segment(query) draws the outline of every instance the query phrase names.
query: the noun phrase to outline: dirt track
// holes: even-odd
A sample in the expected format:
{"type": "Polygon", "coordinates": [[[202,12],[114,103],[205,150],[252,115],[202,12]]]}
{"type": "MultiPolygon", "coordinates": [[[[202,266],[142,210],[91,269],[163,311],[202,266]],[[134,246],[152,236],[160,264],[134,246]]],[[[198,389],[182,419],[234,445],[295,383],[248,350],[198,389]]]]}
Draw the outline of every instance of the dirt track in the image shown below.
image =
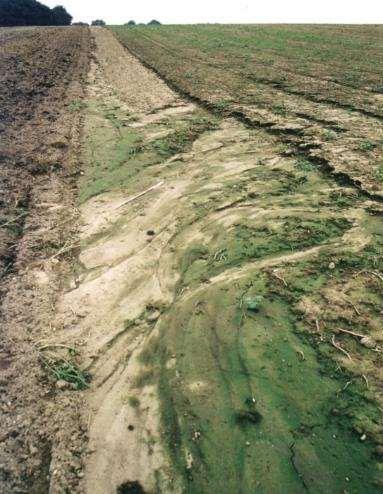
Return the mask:
{"type": "MultiPolygon", "coordinates": [[[[380,283],[376,249],[380,247],[381,205],[362,195],[281,149],[279,138],[263,130],[255,130],[232,118],[218,118],[182,98],[133,58],[107,30],[93,29],[94,48],[85,95],[75,81],[84,76],[90,41],[82,30],[81,68],[72,59],[68,86],[57,91],[69,105],[63,114],[58,104],[54,130],[59,149],[61,168],[54,166],[30,188],[29,210],[16,263],[18,271],[7,279],[8,293],[4,303],[5,336],[18,335],[7,344],[1,363],[7,373],[3,382],[5,423],[1,465],[5,492],[82,492],[100,494],[120,492],[346,492],[378,492],[382,483],[378,465],[383,441],[379,411],[379,367],[382,339],[377,320],[380,283]],[[77,379],[57,380],[53,372],[70,360],[86,381],[81,391],[77,379]],[[373,343],[369,348],[333,328],[356,325],[373,343]],[[81,152],[81,176],[77,174],[81,152]]],[[[64,30],[69,45],[80,31],[64,30]]],[[[42,135],[47,131],[43,120],[38,127],[42,135]]],[[[28,32],[26,44],[35,31],[28,32]]]]}

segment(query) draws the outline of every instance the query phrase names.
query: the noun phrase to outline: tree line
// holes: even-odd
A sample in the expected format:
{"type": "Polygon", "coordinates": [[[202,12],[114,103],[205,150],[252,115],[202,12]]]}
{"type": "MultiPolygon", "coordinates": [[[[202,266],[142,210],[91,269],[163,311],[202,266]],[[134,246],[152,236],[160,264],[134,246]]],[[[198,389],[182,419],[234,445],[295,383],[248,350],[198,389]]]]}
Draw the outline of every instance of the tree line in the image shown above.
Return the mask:
{"type": "MultiPolygon", "coordinates": [[[[106,25],[105,21],[98,19],[93,21],[92,21],[91,25],[94,26],[104,26],[106,25]]],[[[145,24],[135,24],[137,23],[133,20],[131,20],[123,25],[131,27],[138,26],[145,26],[145,24]]],[[[158,21],[156,20],[152,20],[146,25],[151,26],[155,26],[160,25],[162,24],[158,21]]],[[[75,24],[83,25],[83,23],[77,23],[75,24]]]]}
{"type": "MultiPolygon", "coordinates": [[[[131,27],[138,26],[144,26],[146,25],[142,23],[138,24],[135,24],[137,23],[133,20],[131,20],[123,25],[131,27]]],[[[148,26],[158,26],[162,24],[157,20],[154,19],[147,23],[148,26]]]]}
{"type": "Polygon", "coordinates": [[[19,26],[60,26],[71,25],[72,17],[63,6],[57,6],[51,9],[36,0],[0,0],[0,26],[4,27],[19,26]]]}

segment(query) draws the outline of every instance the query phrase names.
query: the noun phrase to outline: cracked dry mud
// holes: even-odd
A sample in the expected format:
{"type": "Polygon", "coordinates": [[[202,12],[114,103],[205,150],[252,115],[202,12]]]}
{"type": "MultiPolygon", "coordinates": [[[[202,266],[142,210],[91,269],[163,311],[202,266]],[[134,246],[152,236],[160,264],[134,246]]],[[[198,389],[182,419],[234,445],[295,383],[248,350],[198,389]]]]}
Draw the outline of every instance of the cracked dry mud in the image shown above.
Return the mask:
{"type": "MultiPolygon", "coordinates": [[[[82,101],[81,174],[77,184],[78,209],[64,204],[78,219],[78,234],[62,247],[75,250],[75,256],[57,260],[63,285],[40,335],[42,358],[73,358],[87,380],[86,390],[76,391],[63,384],[53,401],[48,394],[46,400],[56,411],[50,419],[62,420],[66,410],[72,410],[51,443],[53,453],[48,478],[50,493],[70,491],[100,494],[120,492],[243,492],[276,493],[379,492],[382,486],[381,365],[381,270],[379,255],[382,243],[382,204],[328,172],[281,147],[280,137],[232,118],[213,115],[180,96],[130,54],[107,29],[91,29],[94,45],[86,95],[82,101]],[[363,345],[352,333],[366,335],[373,344],[363,345]]],[[[30,273],[45,288],[52,275],[52,258],[30,273]]],[[[47,389],[55,383],[50,375],[47,389]]]]}

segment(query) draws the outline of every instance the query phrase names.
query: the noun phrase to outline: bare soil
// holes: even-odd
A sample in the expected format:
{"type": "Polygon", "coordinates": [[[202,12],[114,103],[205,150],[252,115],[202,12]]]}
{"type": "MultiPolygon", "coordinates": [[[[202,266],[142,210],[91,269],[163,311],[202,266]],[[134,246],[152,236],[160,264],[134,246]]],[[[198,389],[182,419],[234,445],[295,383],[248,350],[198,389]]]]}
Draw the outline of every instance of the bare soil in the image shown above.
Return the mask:
{"type": "MultiPolygon", "coordinates": [[[[254,125],[254,108],[231,106],[221,113],[209,91],[193,99],[183,97],[126,50],[108,29],[86,29],[1,31],[6,53],[27,53],[18,78],[24,82],[25,64],[35,56],[42,67],[31,79],[34,90],[48,84],[29,117],[17,117],[17,141],[11,124],[7,141],[11,150],[14,141],[27,162],[13,190],[26,190],[28,199],[8,275],[3,279],[2,330],[4,349],[2,356],[1,486],[5,492],[112,494],[118,492],[298,492],[380,492],[383,484],[382,373],[381,289],[382,207],[376,185],[340,176],[305,152],[305,134],[293,132],[291,118],[271,125],[254,125]],[[65,77],[55,60],[67,61],[65,77]]],[[[164,46],[153,43],[157,65],[173,84],[181,80],[166,73],[173,60],[164,65],[164,46]]],[[[370,116],[361,116],[360,107],[354,122],[366,129],[370,116]]],[[[6,117],[12,123],[13,92],[9,90],[6,117]]],[[[149,61],[146,38],[141,55],[149,61]]],[[[32,90],[20,82],[27,100],[32,90]]],[[[15,219],[15,211],[7,206],[7,218],[15,219]]],[[[206,88],[216,75],[208,73],[206,88]]],[[[346,116],[331,107],[332,115],[346,116]]]]}
{"type": "MultiPolygon", "coordinates": [[[[50,327],[50,320],[56,295],[68,262],[56,255],[64,243],[73,233],[75,179],[79,164],[75,154],[80,136],[80,115],[69,112],[70,103],[82,97],[85,78],[88,68],[90,39],[88,31],[81,29],[0,29],[1,56],[0,96],[1,102],[1,156],[0,173],[2,190],[0,256],[1,276],[1,338],[0,357],[1,379],[1,408],[0,479],[2,492],[47,492],[56,455],[60,455],[60,437],[73,432],[66,422],[77,413],[68,399],[67,411],[60,416],[56,414],[54,389],[47,383],[46,374],[42,369],[38,344],[50,327]],[[56,427],[60,422],[64,429],[56,427]]],[[[71,490],[78,483],[77,475],[68,470],[65,474],[65,484],[71,490]]],[[[61,459],[73,460],[73,452],[64,452],[61,459]]],[[[74,435],[73,450],[78,446],[74,435]]]]}

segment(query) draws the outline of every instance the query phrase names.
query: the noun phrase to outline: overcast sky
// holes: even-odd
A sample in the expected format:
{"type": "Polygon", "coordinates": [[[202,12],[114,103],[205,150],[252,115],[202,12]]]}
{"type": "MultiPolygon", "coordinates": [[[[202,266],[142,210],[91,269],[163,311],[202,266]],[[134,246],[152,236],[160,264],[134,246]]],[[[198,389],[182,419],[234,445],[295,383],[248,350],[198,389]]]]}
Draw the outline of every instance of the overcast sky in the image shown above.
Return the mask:
{"type": "Polygon", "coordinates": [[[164,23],[237,23],[290,22],[325,23],[383,23],[383,0],[251,0],[192,0],[186,1],[172,0],[48,0],[40,0],[51,7],[60,4],[64,5],[73,16],[75,21],[84,21],[89,22],[97,17],[103,19],[109,24],[122,24],[133,18],[137,22],[147,22],[154,18],[164,23]]]}

